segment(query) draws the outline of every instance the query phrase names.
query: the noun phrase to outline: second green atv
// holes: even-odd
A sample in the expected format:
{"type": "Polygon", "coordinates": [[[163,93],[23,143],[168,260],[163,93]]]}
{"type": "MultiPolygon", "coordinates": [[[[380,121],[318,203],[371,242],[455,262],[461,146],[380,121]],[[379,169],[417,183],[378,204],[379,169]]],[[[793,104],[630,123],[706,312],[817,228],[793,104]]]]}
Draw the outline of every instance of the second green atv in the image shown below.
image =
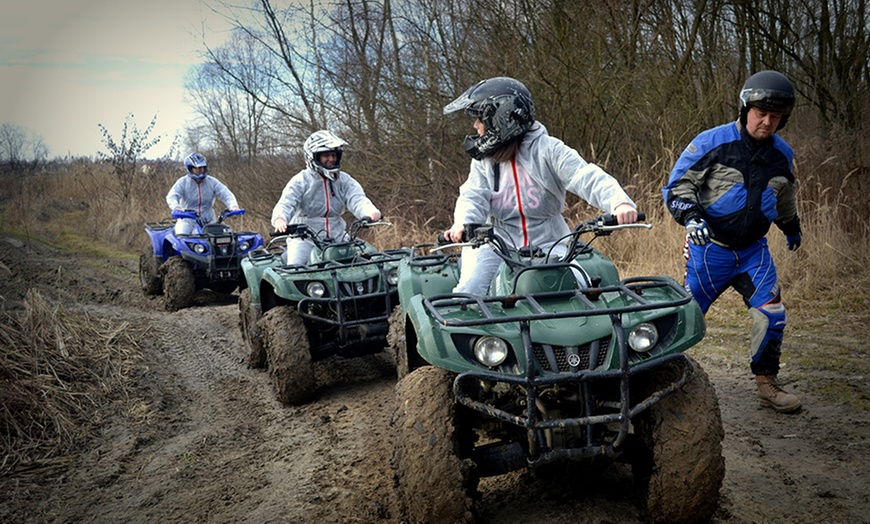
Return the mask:
{"type": "Polygon", "coordinates": [[[410,252],[406,249],[380,251],[357,236],[364,228],[391,225],[387,222],[356,221],[349,228],[349,240],[339,241],[323,238],[304,225],[291,225],[287,235],[313,240],[315,247],[306,266],[285,265],[281,247],[286,235],[276,238],[263,248],[251,253],[241,264],[248,286],[240,295],[240,328],[249,351],[248,366],[254,368],[267,367],[279,400],[285,404],[301,404],[309,401],[317,390],[312,363],[334,355],[347,359],[383,351],[386,347],[387,321],[398,302],[396,283],[398,262],[410,252]]]}

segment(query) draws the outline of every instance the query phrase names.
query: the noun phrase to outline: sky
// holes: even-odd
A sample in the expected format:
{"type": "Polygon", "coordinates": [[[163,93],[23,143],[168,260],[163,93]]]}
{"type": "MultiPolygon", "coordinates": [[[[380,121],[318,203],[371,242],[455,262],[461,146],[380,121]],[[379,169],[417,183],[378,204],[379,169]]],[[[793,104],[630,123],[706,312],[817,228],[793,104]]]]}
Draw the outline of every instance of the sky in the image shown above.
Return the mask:
{"type": "Polygon", "coordinates": [[[143,132],[157,114],[157,122],[149,137],[162,136],[160,143],[147,152],[149,159],[165,155],[176,134],[180,134],[194,115],[184,100],[184,78],[191,67],[201,62],[198,56],[204,49],[202,34],[210,47],[217,47],[227,38],[228,24],[207,6],[195,0],[31,0],[6,2],[0,10],[0,124],[9,123],[23,127],[41,137],[52,158],[70,155],[94,157],[100,152],[107,153],[98,124],[102,124],[116,141],[120,139],[125,121],[130,112],[138,129],[143,132]]]}

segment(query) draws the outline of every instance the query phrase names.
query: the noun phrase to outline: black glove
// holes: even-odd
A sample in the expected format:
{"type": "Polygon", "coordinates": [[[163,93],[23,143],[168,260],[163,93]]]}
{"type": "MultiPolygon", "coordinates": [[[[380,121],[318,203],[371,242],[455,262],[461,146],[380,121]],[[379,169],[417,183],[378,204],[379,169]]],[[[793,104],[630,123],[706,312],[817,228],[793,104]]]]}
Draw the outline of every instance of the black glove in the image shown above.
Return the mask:
{"type": "Polygon", "coordinates": [[[788,246],[788,250],[792,251],[796,251],[801,246],[801,242],[802,238],[800,233],[792,235],[786,235],[787,244],[788,246]]]}

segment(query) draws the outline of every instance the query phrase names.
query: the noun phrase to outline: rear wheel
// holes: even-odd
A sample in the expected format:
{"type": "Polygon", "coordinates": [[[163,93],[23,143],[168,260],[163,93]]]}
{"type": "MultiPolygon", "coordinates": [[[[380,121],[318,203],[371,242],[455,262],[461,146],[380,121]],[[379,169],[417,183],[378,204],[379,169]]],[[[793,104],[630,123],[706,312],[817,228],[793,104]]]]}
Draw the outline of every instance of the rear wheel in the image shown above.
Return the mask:
{"type": "Polygon", "coordinates": [[[164,306],[169,311],[176,311],[188,307],[192,305],[195,292],[195,278],[192,270],[190,266],[183,258],[176,256],[168,259],[161,267],[161,271],[163,275],[164,306]]]}
{"type": "Polygon", "coordinates": [[[239,296],[239,326],[248,353],[247,364],[249,368],[263,368],[266,364],[266,352],[258,322],[260,318],[260,308],[253,305],[251,295],[249,289],[244,289],[239,296]]]}
{"type": "Polygon", "coordinates": [[[473,464],[471,459],[461,459],[464,432],[457,422],[457,410],[452,393],[453,373],[433,366],[426,366],[411,372],[396,387],[398,404],[393,419],[397,436],[397,441],[391,462],[395,475],[397,495],[403,519],[413,523],[434,522],[466,523],[475,522],[472,496],[476,490],[476,479],[473,475],[473,464]]]}
{"type": "MultiPolygon", "coordinates": [[[[687,364],[693,367],[694,374],[683,387],[669,394],[634,420],[636,441],[632,442],[636,447],[632,462],[635,477],[647,488],[647,510],[654,523],[684,523],[706,521],[713,515],[725,473],[725,467],[721,444],[724,434],[717,397],[707,375],[697,363],[690,359],[687,364]]],[[[646,392],[650,392],[678,379],[685,364],[677,361],[651,373],[649,378],[643,377],[638,385],[646,392]]]]}
{"type": "Polygon", "coordinates": [[[163,289],[163,278],[160,271],[160,265],[159,258],[155,256],[151,250],[147,250],[140,254],[139,263],[139,275],[142,288],[145,294],[151,296],[160,294],[163,289]]]}
{"type": "Polygon", "coordinates": [[[267,366],[277,397],[283,405],[299,405],[307,402],[313,397],[316,387],[306,326],[294,308],[290,306],[279,306],[268,311],[258,323],[263,336],[267,357],[267,366]]]}

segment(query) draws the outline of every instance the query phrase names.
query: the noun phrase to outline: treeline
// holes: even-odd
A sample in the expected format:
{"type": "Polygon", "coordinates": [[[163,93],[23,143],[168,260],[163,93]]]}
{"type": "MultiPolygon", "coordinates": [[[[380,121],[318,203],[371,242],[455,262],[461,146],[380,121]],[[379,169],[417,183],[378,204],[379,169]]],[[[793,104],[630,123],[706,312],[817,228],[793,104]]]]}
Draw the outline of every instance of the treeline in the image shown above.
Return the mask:
{"type": "Polygon", "coordinates": [[[344,164],[374,195],[411,215],[425,218],[446,212],[467,172],[469,158],[462,152],[461,137],[473,131],[467,118],[442,116],[442,107],[479,79],[504,75],[521,79],[533,92],[539,120],[588,160],[602,164],[624,183],[646,194],[661,186],[679,152],[699,130],[736,118],[738,89],[752,72],[774,68],[790,76],[798,92],[798,106],[785,133],[797,151],[809,198],[851,193],[868,179],[867,114],[870,107],[870,33],[867,0],[596,0],[343,0],[326,3],[308,2],[279,7],[267,0],[242,8],[220,8],[236,28],[230,40],[219,48],[205,47],[205,62],[186,80],[189,96],[202,120],[188,138],[188,144],[249,172],[250,183],[276,194],[288,177],[302,166],[298,153],[303,139],[313,130],[330,127],[352,144],[344,164]],[[289,157],[277,170],[274,158],[289,157]]]}

